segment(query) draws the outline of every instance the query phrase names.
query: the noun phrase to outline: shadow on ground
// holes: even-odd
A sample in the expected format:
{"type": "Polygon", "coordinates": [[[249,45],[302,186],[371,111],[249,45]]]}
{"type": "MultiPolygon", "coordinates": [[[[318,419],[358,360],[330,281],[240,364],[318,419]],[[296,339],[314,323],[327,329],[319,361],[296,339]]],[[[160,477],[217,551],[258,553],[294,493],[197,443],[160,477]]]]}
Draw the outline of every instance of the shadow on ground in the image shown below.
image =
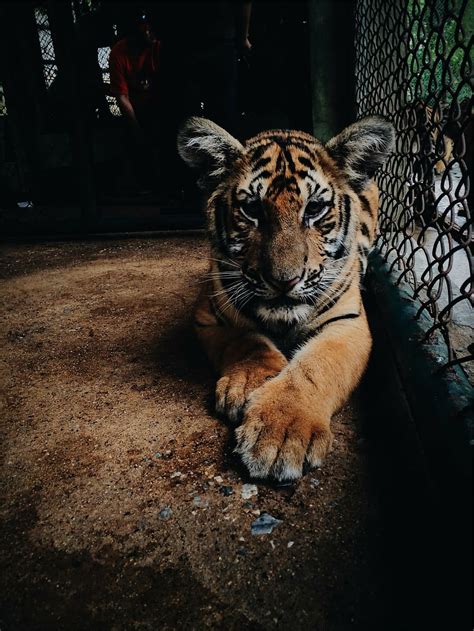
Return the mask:
{"type": "Polygon", "coordinates": [[[193,337],[190,322],[200,274],[206,269],[206,246],[200,238],[169,239],[6,247],[4,253],[1,380],[2,386],[2,536],[0,593],[2,601],[1,629],[204,629],[390,629],[394,608],[389,574],[381,558],[383,523],[369,475],[360,399],[356,396],[334,419],[335,447],[326,464],[292,487],[258,486],[258,495],[242,497],[244,479],[229,452],[229,429],[214,417],[210,408],[214,378],[193,337]],[[265,511],[282,522],[270,535],[252,536],[251,523],[265,511]]]}

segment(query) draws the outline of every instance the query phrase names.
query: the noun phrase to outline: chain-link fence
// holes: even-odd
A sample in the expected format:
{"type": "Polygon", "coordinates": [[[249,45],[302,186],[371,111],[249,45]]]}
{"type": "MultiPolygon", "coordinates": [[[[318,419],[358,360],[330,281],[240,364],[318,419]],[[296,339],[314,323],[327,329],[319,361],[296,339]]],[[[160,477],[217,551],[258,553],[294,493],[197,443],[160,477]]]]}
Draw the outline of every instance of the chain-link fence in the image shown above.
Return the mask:
{"type": "MultiPolygon", "coordinates": [[[[98,63],[102,76],[102,80],[105,88],[108,92],[110,89],[110,83],[109,60],[111,49],[110,45],[109,47],[99,47],[97,51],[98,63]]],[[[114,97],[107,94],[106,98],[109,108],[111,114],[115,116],[120,116],[121,114],[114,97]]]]}
{"type": "Polygon", "coordinates": [[[378,178],[381,194],[381,203],[377,247],[399,283],[409,287],[413,298],[419,303],[418,318],[427,313],[430,323],[424,339],[441,332],[447,345],[448,361],[443,363],[443,368],[460,363],[471,373],[474,359],[473,329],[473,228],[472,161],[474,152],[472,106],[472,59],[474,16],[474,3],[462,0],[359,0],[356,6],[356,91],[359,116],[383,114],[393,121],[397,131],[396,149],[378,178]]]}
{"type": "Polygon", "coordinates": [[[48,13],[44,7],[35,7],[35,18],[37,27],[42,59],[44,77],[47,89],[51,86],[58,73],[58,68],[56,64],[55,53],[50,27],[48,13]]]}

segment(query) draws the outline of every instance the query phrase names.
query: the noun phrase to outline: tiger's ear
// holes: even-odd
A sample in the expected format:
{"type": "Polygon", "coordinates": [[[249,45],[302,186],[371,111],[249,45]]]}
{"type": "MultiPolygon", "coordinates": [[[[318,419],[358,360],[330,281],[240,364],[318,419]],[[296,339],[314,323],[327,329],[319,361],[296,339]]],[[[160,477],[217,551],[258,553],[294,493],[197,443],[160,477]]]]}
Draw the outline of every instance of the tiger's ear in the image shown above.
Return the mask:
{"type": "Polygon", "coordinates": [[[184,161],[191,167],[199,170],[198,187],[209,191],[213,189],[226,174],[232,164],[243,152],[243,147],[240,142],[218,125],[207,119],[199,117],[191,117],[183,124],[178,133],[177,144],[179,154],[184,161]]]}
{"type": "Polygon", "coordinates": [[[358,193],[365,187],[376,171],[384,162],[394,147],[395,133],[393,125],[385,118],[378,116],[373,116],[362,119],[348,127],[326,144],[326,149],[335,161],[339,168],[345,172],[351,184],[358,193]]]}

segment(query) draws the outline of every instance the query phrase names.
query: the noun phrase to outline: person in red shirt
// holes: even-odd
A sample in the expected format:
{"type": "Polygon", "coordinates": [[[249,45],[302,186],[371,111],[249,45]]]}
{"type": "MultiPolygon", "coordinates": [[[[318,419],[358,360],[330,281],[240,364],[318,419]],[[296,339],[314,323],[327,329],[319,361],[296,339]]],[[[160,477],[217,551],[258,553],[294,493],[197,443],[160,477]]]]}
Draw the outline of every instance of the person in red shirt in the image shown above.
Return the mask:
{"type": "Polygon", "coordinates": [[[156,159],[152,151],[159,144],[158,135],[160,112],[159,113],[160,43],[155,37],[146,15],[141,13],[135,19],[127,36],[116,43],[111,51],[109,61],[110,83],[110,93],[116,97],[117,104],[127,125],[129,143],[136,176],[141,190],[149,189],[155,171],[156,159]]]}

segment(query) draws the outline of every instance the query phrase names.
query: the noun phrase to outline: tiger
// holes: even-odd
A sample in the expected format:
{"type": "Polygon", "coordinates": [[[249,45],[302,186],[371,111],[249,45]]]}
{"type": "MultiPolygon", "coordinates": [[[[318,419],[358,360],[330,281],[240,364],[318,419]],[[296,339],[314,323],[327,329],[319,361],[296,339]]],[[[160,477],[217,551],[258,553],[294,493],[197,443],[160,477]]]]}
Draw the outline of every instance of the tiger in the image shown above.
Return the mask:
{"type": "Polygon", "coordinates": [[[425,106],[426,116],[426,123],[425,128],[429,129],[429,134],[433,152],[436,158],[434,169],[435,173],[439,175],[445,171],[449,163],[453,160],[454,142],[452,138],[446,134],[446,111],[441,105],[435,108],[425,106]]]}
{"type": "MultiPolygon", "coordinates": [[[[419,144],[418,153],[419,159],[429,161],[425,170],[429,169],[439,176],[444,172],[454,156],[454,142],[451,136],[447,134],[449,119],[449,107],[445,104],[439,103],[434,107],[428,106],[424,101],[420,99],[406,107],[402,114],[404,118],[404,126],[412,127],[417,136],[419,144]]],[[[425,173],[423,179],[427,179],[425,173]]]]}
{"type": "Polygon", "coordinates": [[[325,144],[305,132],[279,129],[261,132],[243,144],[211,120],[192,116],[179,128],[177,144],[180,157],[198,173],[198,184],[204,192],[206,221],[210,247],[209,271],[196,305],[194,320],[195,331],[218,375],[215,393],[215,412],[235,427],[235,450],[251,477],[282,482],[297,480],[309,469],[320,466],[333,445],[330,418],[341,408],[360,381],[368,362],[372,340],[361,296],[361,281],[376,232],[379,195],[373,175],[386,159],[394,144],[394,127],[384,117],[372,116],[354,123],[325,144]]]}

